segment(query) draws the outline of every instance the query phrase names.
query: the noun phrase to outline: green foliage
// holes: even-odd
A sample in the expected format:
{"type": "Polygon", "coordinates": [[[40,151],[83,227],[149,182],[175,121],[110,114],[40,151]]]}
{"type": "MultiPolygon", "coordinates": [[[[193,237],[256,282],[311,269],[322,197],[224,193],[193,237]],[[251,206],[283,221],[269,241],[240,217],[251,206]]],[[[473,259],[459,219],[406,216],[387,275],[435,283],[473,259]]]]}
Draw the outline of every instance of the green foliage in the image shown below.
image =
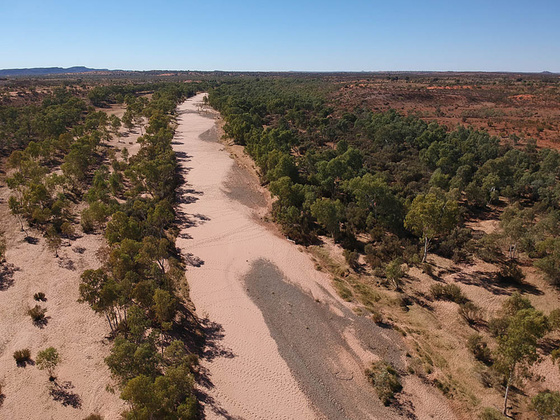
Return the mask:
{"type": "Polygon", "coordinates": [[[542,392],[541,392],[534,396],[531,401],[531,408],[538,415],[539,419],[545,420],[560,419],[560,393],[557,391],[553,391],[547,390],[542,392]]]}
{"type": "Polygon", "coordinates": [[[507,420],[508,418],[499,411],[496,409],[491,407],[487,407],[482,410],[482,411],[480,415],[480,419],[483,420],[507,420]]]}
{"type": "Polygon", "coordinates": [[[53,347],[49,347],[37,353],[36,361],[37,367],[41,370],[46,370],[48,373],[50,378],[54,378],[54,373],[57,366],[61,360],[60,356],[57,350],[53,347]]]}
{"type": "Polygon", "coordinates": [[[425,263],[429,245],[431,240],[452,230],[458,222],[458,206],[456,201],[446,199],[438,196],[434,193],[425,194],[418,195],[413,201],[404,222],[405,226],[422,239],[424,243],[424,256],[423,260],[425,263]]]}
{"type": "Polygon", "coordinates": [[[28,315],[32,318],[33,322],[38,323],[39,323],[45,320],[45,315],[48,309],[40,307],[39,305],[35,305],[35,306],[27,311],[28,315]]]}
{"type": "Polygon", "coordinates": [[[366,370],[366,375],[368,380],[374,387],[381,401],[385,405],[389,405],[394,397],[394,394],[399,392],[403,389],[400,381],[398,372],[388,363],[383,361],[373,362],[370,368],[366,370]]]}
{"type": "Polygon", "coordinates": [[[502,315],[492,328],[497,336],[498,346],[495,352],[495,369],[505,377],[506,387],[504,406],[504,413],[506,413],[509,388],[515,380],[527,375],[529,367],[533,365],[539,358],[537,350],[538,340],[544,336],[549,330],[548,320],[542,313],[534,309],[528,300],[516,293],[503,303],[502,315]]]}
{"type": "Polygon", "coordinates": [[[399,289],[401,280],[405,274],[405,270],[403,268],[403,262],[401,258],[396,258],[387,265],[385,269],[385,274],[388,280],[393,284],[395,289],[399,289]]]}
{"type": "Polygon", "coordinates": [[[0,234],[0,264],[5,261],[6,249],[6,241],[4,235],[5,234],[0,234]]]}
{"type": "Polygon", "coordinates": [[[30,350],[26,348],[27,349],[24,349],[18,350],[13,353],[13,357],[18,365],[24,365],[31,360],[31,354],[30,350]]]}
{"type": "Polygon", "coordinates": [[[101,415],[97,414],[91,414],[89,415],[82,420],[103,420],[103,417],[101,415]]]}
{"type": "Polygon", "coordinates": [[[459,304],[466,304],[468,300],[467,299],[462,292],[461,288],[455,284],[447,284],[445,285],[438,283],[434,284],[430,287],[430,292],[435,299],[439,299],[452,301],[459,304]]]}

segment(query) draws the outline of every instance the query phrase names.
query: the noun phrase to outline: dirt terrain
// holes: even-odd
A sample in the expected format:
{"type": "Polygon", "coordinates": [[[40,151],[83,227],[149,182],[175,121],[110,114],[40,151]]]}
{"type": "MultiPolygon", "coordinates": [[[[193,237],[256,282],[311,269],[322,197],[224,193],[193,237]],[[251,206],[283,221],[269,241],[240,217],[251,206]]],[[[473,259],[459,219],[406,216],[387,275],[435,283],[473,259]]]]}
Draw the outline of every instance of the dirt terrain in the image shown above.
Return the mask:
{"type": "Polygon", "coordinates": [[[541,147],[560,147],[560,76],[543,74],[445,73],[393,73],[338,81],[339,89],[331,95],[334,101],[349,110],[359,107],[366,107],[374,111],[384,111],[392,108],[403,113],[415,115],[427,121],[435,121],[452,128],[458,125],[469,126],[484,130],[505,140],[513,141],[510,135],[515,134],[523,144],[525,138],[534,138],[541,147]]]}

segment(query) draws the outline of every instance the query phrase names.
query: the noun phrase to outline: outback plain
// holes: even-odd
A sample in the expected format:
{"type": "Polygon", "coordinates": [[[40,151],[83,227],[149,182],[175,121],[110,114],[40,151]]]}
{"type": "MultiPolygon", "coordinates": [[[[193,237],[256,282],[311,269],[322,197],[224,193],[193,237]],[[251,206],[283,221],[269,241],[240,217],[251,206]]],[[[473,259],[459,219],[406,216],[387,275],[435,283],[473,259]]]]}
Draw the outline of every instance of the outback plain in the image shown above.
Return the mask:
{"type": "Polygon", "coordinates": [[[458,419],[541,418],[553,418],[559,397],[560,297],[558,290],[558,209],[560,78],[553,74],[402,73],[380,74],[226,74],[169,72],[157,74],[102,73],[1,80],[0,131],[3,151],[0,212],[4,242],[0,294],[0,417],[11,418],[140,418],[353,419],[418,418],[458,419]]]}

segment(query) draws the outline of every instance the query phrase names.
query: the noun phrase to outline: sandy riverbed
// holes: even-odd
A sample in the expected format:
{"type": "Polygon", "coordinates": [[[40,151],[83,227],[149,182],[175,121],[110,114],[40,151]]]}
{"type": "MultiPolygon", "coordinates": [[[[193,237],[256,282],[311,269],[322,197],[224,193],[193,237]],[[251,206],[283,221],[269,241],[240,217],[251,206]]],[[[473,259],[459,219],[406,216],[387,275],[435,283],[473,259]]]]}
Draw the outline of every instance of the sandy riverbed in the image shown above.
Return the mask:
{"type": "MultiPolygon", "coordinates": [[[[366,381],[363,372],[368,363],[382,357],[402,366],[404,356],[400,341],[393,331],[380,328],[368,319],[356,316],[348,304],[342,302],[331,287],[328,275],[317,271],[308,254],[299,247],[278,235],[260,219],[266,209],[266,200],[255,176],[239,166],[220,142],[212,114],[198,112],[202,93],[180,105],[179,124],[173,146],[177,154],[186,180],[179,210],[185,224],[177,244],[193,264],[186,270],[192,298],[199,315],[205,318],[209,340],[202,365],[206,375],[201,387],[207,418],[282,419],[330,418],[335,419],[397,418],[404,414],[382,406],[366,381]]],[[[431,401],[423,414],[440,418],[451,418],[445,402],[418,386],[410,390],[411,400],[424,396],[431,401]]]]}

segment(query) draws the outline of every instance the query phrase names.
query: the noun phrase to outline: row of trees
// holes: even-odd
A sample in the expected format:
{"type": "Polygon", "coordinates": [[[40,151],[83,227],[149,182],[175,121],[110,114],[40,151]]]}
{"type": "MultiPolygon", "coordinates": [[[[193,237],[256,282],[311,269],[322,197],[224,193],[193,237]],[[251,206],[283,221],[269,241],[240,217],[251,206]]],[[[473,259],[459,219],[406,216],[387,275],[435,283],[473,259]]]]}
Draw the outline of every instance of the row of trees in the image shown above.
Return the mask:
{"type": "MultiPolygon", "coordinates": [[[[330,85],[313,80],[262,80],[224,82],[209,91],[209,102],[225,117],[225,133],[244,146],[260,167],[262,177],[277,200],[274,204],[274,215],[288,236],[299,242],[312,243],[318,233],[327,233],[351,251],[366,252],[364,245],[355,240],[359,234],[369,234],[373,245],[379,248],[391,237],[398,239],[402,250],[409,248],[412,236],[419,238],[418,247],[424,249],[417,260],[416,252],[406,252],[402,255],[409,264],[425,260],[429,248],[448,257],[450,247],[456,250],[467,242],[440,245],[459,234],[464,213],[483,210],[503,198],[521,208],[531,208],[536,218],[557,218],[560,210],[560,152],[547,149],[537,150],[531,141],[523,150],[502,144],[488,133],[462,127],[451,131],[435,123],[427,123],[413,116],[402,116],[394,110],[378,114],[359,108],[351,112],[330,107],[324,99],[330,85]]],[[[558,269],[553,263],[557,245],[549,234],[533,239],[534,249],[539,249],[544,260],[537,264],[550,277],[558,269]]],[[[385,255],[385,262],[392,260],[394,255],[385,255]]]]}
{"type": "Polygon", "coordinates": [[[145,133],[139,140],[141,147],[138,153],[126,160],[114,161],[111,166],[98,169],[86,197],[90,205],[82,217],[93,217],[97,227],[105,227],[105,237],[109,247],[103,266],[96,270],[86,270],[81,277],[80,291],[81,301],[89,303],[92,309],[106,318],[115,337],[114,343],[106,362],[122,389],[121,397],[129,403],[131,408],[126,414],[126,418],[179,419],[196,418],[197,404],[193,391],[196,357],[188,353],[182,341],[173,339],[175,327],[182,323],[188,314],[177,291],[184,283],[184,270],[175,243],[177,231],[173,226],[177,162],[171,146],[173,136],[172,119],[176,103],[193,92],[166,86],[155,89],[151,101],[129,100],[129,109],[150,119],[145,133]]]}

